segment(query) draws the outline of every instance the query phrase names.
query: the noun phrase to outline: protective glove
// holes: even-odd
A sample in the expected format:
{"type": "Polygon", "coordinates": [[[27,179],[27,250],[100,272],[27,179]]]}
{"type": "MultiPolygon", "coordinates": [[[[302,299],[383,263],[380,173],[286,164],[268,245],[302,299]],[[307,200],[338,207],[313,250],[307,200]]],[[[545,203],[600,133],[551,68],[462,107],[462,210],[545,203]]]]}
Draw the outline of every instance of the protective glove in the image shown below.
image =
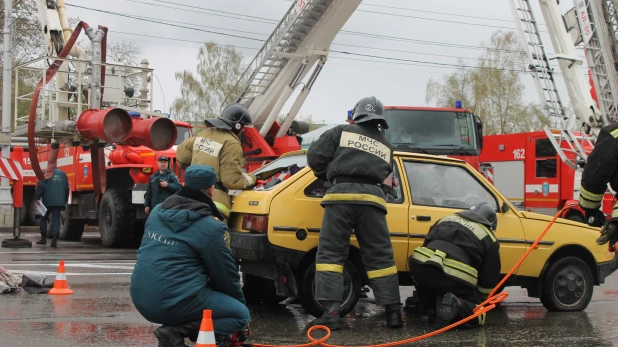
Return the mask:
{"type": "Polygon", "coordinates": [[[615,245],[618,240],[618,227],[616,224],[618,223],[618,219],[613,219],[605,223],[605,224],[601,230],[601,235],[596,241],[597,245],[602,245],[608,242],[609,250],[611,252],[615,251],[615,245]]]}
{"type": "Polygon", "coordinates": [[[594,227],[601,227],[604,225],[605,221],[605,214],[599,209],[584,209],[585,215],[586,223],[594,227]]]}

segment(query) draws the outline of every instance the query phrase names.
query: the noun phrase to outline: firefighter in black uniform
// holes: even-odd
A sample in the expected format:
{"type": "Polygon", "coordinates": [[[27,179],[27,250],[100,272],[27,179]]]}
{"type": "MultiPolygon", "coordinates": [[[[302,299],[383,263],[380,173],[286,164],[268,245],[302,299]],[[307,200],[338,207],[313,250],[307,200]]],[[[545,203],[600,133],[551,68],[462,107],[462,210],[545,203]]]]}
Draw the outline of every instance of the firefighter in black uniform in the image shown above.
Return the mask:
{"type": "MultiPolygon", "coordinates": [[[[467,210],[443,217],[432,226],[422,246],[415,249],[413,254],[408,259],[410,269],[418,296],[418,303],[412,308],[413,312],[435,316],[435,324],[439,329],[471,315],[475,307],[487,298],[487,296],[499,282],[501,265],[500,261],[499,244],[493,233],[497,225],[497,217],[494,209],[486,203],[482,203],[467,210]]],[[[485,322],[485,314],[481,314],[475,319],[462,324],[463,327],[470,328],[482,326],[485,322]]]]}
{"type": "Polygon", "coordinates": [[[597,242],[600,245],[608,243],[612,252],[615,244],[618,240],[618,203],[614,206],[610,220],[606,222],[605,215],[600,209],[605,191],[606,191],[608,182],[615,192],[618,188],[618,122],[604,127],[600,131],[597,140],[592,151],[588,157],[585,165],[581,181],[579,196],[579,203],[585,213],[586,221],[589,225],[598,227],[603,226],[602,233],[597,242]]]}
{"type": "Polygon", "coordinates": [[[314,325],[324,325],[334,330],[342,328],[343,323],[339,312],[343,294],[343,270],[348,254],[351,233],[354,232],[359,243],[365,269],[377,303],[386,307],[388,328],[397,328],[403,325],[401,318],[398,275],[386,219],[387,207],[382,184],[392,171],[393,149],[379,128],[385,129],[389,127],[383,116],[383,104],[374,97],[365,97],[355,105],[352,124],[340,125],[324,133],[309,148],[307,156],[308,164],[318,178],[329,181],[332,185],[323,198],[321,203],[325,210],[316,259],[315,298],[325,310],[324,315],[314,321],[314,325]]]}

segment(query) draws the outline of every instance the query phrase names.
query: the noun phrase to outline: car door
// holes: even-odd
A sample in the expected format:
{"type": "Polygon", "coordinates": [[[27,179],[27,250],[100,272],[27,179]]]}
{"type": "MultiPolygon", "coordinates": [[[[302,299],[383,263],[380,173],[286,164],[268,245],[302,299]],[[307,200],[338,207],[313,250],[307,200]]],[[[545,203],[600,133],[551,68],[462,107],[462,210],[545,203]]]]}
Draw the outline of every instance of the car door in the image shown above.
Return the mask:
{"type": "MultiPolygon", "coordinates": [[[[453,162],[423,161],[403,160],[403,167],[408,183],[412,202],[409,209],[409,257],[415,248],[421,246],[427,233],[432,225],[444,216],[460,211],[469,209],[473,205],[486,202],[499,211],[503,201],[494,193],[485,180],[469,166],[453,162]]],[[[504,213],[497,212],[498,220],[498,227],[494,234],[500,242],[501,264],[502,273],[505,273],[512,268],[525,251],[525,239],[520,218],[514,211],[509,210],[504,213]]]]}

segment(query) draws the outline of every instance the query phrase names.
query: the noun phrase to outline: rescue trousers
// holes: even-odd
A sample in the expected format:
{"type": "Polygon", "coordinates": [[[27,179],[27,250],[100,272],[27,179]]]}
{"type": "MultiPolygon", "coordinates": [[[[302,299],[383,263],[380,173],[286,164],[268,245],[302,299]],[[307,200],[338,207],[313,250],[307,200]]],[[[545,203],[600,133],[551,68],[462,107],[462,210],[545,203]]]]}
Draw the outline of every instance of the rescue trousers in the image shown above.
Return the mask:
{"type": "MultiPolygon", "coordinates": [[[[438,267],[429,263],[421,264],[412,261],[412,256],[409,259],[409,268],[415,284],[415,288],[419,296],[420,304],[425,307],[430,306],[435,310],[435,306],[437,302],[441,302],[443,296],[447,293],[452,293],[459,299],[462,304],[460,308],[459,315],[452,323],[472,315],[475,307],[482,302],[475,288],[460,282],[448,276],[438,267]]],[[[469,321],[459,326],[467,328],[472,328],[481,326],[485,324],[486,313],[480,315],[475,319],[469,321]]]]}
{"type": "Polygon", "coordinates": [[[64,207],[56,206],[48,207],[45,215],[40,218],[40,232],[43,236],[47,234],[48,226],[48,219],[51,214],[51,226],[52,232],[51,230],[52,237],[58,237],[60,230],[60,223],[62,208],[64,207]]]}
{"type": "Polygon", "coordinates": [[[369,281],[369,285],[373,291],[377,305],[400,304],[400,299],[398,275],[391,241],[386,219],[386,212],[377,207],[371,205],[351,204],[329,204],[324,206],[325,210],[322,227],[320,232],[316,263],[315,288],[315,299],[319,301],[342,301],[344,286],[343,272],[350,245],[350,237],[353,231],[359,243],[362,259],[369,281]]]}
{"type": "MultiPolygon", "coordinates": [[[[188,299],[180,302],[171,307],[163,308],[154,301],[145,292],[143,296],[139,294],[132,295],[132,299],[136,308],[144,318],[153,323],[168,325],[178,325],[201,320],[203,316],[203,310],[207,309],[212,311],[212,317],[215,334],[231,334],[245,329],[250,320],[250,314],[248,309],[243,303],[232,297],[217,291],[207,289],[207,295],[188,299]]],[[[197,323],[195,335],[199,330],[199,325],[197,323]]]]}

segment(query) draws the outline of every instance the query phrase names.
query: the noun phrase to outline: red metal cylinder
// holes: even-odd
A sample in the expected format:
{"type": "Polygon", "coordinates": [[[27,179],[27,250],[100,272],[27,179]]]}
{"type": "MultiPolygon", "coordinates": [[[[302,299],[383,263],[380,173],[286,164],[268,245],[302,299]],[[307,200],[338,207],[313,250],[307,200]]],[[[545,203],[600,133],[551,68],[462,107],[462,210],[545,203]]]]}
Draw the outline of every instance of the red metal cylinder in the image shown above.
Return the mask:
{"type": "Polygon", "coordinates": [[[156,151],[160,151],[169,149],[175,144],[177,137],[177,130],[175,125],[170,119],[159,117],[153,117],[149,119],[143,119],[139,117],[133,117],[133,130],[130,136],[125,142],[127,144],[131,146],[145,146],[156,151]]]}
{"type": "Polygon", "coordinates": [[[132,150],[128,148],[124,149],[118,149],[114,150],[110,153],[108,157],[112,164],[120,165],[127,164],[141,164],[145,161],[139,154],[132,150]]]}
{"type": "MultiPolygon", "coordinates": [[[[13,208],[23,208],[23,176],[21,180],[15,180],[13,186],[13,208]]],[[[24,149],[20,146],[15,146],[11,154],[11,159],[15,161],[21,165],[23,158],[24,149]]]]}
{"type": "Polygon", "coordinates": [[[79,117],[77,121],[76,127],[82,136],[88,140],[93,140],[97,139],[112,143],[125,141],[130,135],[133,129],[131,118],[125,110],[117,108],[108,108],[103,110],[89,109],[83,112],[79,117]]]}

